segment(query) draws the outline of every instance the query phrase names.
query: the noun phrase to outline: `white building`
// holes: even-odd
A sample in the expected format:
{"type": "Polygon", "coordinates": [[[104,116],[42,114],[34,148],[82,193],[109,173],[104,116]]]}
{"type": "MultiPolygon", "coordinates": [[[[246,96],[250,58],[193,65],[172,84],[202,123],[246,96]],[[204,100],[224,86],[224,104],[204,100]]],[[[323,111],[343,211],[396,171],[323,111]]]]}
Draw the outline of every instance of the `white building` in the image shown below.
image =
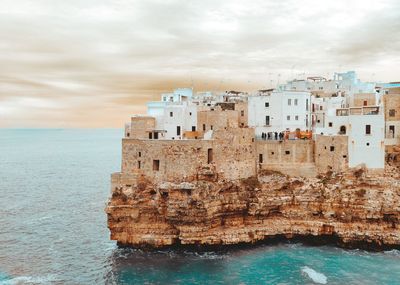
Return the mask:
{"type": "Polygon", "coordinates": [[[311,111],[310,107],[311,101],[311,97],[309,92],[293,91],[273,91],[271,92],[262,92],[248,97],[248,121],[249,127],[256,127],[256,136],[260,136],[262,133],[287,131],[285,130],[294,131],[298,129],[303,131],[311,129],[311,111]]]}

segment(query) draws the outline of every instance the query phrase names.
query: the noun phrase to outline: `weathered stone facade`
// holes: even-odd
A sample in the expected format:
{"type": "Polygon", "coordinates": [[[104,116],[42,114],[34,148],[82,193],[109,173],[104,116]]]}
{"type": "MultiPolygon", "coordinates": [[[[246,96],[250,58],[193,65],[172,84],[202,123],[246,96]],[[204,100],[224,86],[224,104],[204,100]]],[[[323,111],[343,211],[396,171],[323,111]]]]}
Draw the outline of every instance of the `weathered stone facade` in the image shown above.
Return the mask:
{"type": "Polygon", "coordinates": [[[315,142],[315,150],[316,154],[315,159],[317,170],[320,173],[325,173],[330,171],[337,172],[342,172],[348,170],[348,136],[341,135],[333,136],[327,136],[317,135],[315,142]]]}

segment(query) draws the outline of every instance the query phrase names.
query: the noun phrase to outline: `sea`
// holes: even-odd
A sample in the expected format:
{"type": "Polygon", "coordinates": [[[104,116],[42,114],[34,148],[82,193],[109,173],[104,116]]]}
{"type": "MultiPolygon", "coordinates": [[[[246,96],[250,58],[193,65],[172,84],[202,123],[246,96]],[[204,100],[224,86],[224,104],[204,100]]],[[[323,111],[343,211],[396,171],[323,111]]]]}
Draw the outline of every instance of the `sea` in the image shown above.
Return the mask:
{"type": "Polygon", "coordinates": [[[377,252],[344,249],[331,246],[310,246],[299,243],[264,244],[252,247],[223,249],[219,251],[200,251],[177,249],[148,251],[118,247],[115,242],[110,240],[104,209],[110,193],[110,173],[120,170],[122,129],[0,129],[0,284],[213,284],[400,284],[400,252],[396,250],[377,252]]]}

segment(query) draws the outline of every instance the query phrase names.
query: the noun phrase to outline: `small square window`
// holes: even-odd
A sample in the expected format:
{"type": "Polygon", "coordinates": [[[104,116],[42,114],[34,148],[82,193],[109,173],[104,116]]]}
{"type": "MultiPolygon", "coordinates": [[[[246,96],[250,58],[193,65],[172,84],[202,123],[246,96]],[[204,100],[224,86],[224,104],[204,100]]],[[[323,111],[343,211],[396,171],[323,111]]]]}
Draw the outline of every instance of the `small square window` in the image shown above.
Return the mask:
{"type": "Polygon", "coordinates": [[[173,112],[170,112],[170,117],[173,117],[173,112]]]}
{"type": "Polygon", "coordinates": [[[394,117],[396,112],[395,109],[389,109],[389,117],[394,117]]]}
{"type": "Polygon", "coordinates": [[[192,112],[189,112],[189,115],[192,116],[192,112]]]}
{"type": "Polygon", "coordinates": [[[296,122],[297,121],[299,120],[299,116],[297,114],[295,117],[296,122]]]}
{"type": "Polygon", "coordinates": [[[274,155],[274,152],[271,152],[271,155],[274,155]]]}
{"type": "Polygon", "coordinates": [[[335,149],[335,147],[334,146],[330,146],[330,150],[332,153],[335,149]]]}
{"type": "Polygon", "coordinates": [[[288,105],[291,106],[291,99],[288,99],[288,105]]]}
{"type": "Polygon", "coordinates": [[[241,116],[244,116],[244,110],[241,111],[241,116]]]}
{"type": "Polygon", "coordinates": [[[285,153],[287,155],[291,154],[290,153],[290,151],[286,150],[285,153]]]}
{"type": "Polygon", "coordinates": [[[139,150],[138,155],[140,158],[142,154],[139,150]]]}
{"type": "Polygon", "coordinates": [[[269,102],[265,102],[265,107],[269,107],[269,102]]]}
{"type": "Polygon", "coordinates": [[[298,104],[298,99],[294,99],[294,105],[297,106],[298,104]]]}
{"type": "Polygon", "coordinates": [[[333,126],[333,123],[331,122],[329,122],[328,126],[331,127],[333,126]]]}
{"type": "Polygon", "coordinates": [[[288,114],[287,119],[289,122],[290,120],[290,116],[288,114]]]}

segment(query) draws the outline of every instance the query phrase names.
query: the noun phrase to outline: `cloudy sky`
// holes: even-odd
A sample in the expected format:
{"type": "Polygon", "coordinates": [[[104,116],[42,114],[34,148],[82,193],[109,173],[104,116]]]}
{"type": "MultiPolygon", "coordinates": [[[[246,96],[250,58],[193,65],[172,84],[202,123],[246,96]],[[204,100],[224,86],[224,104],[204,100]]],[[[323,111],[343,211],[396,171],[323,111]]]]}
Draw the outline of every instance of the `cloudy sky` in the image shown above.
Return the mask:
{"type": "Polygon", "coordinates": [[[317,0],[262,0],[258,1],[170,0],[0,0],[0,127],[121,127],[131,114],[145,112],[144,102],[157,99],[159,93],[176,87],[193,86],[195,90],[224,90],[231,89],[252,90],[269,87],[301,74],[331,76],[335,71],[356,70],[362,80],[389,81],[400,81],[400,0],[317,0]]]}

